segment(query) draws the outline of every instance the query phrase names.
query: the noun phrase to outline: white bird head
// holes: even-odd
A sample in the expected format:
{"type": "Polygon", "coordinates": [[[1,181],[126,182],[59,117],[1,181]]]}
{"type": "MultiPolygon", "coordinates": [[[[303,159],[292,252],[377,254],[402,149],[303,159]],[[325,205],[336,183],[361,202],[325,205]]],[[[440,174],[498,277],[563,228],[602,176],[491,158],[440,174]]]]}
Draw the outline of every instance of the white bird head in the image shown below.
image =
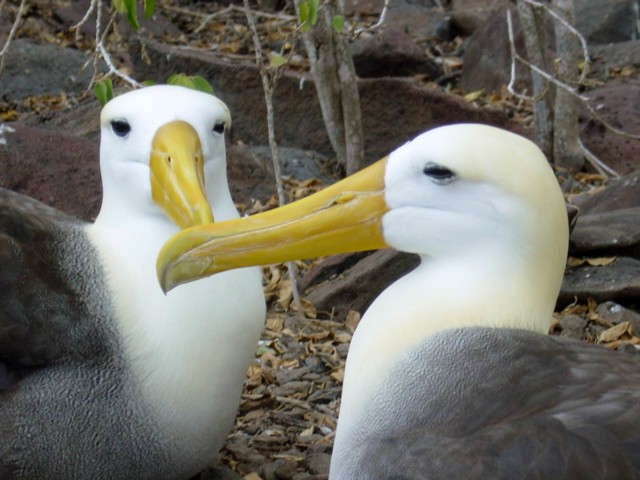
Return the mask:
{"type": "Polygon", "coordinates": [[[100,156],[104,195],[99,221],[109,217],[109,221],[117,222],[122,215],[161,215],[162,209],[180,227],[209,222],[213,219],[207,199],[215,213],[217,208],[223,210],[221,218],[229,218],[227,212],[232,206],[227,183],[224,132],[230,127],[231,119],[226,105],[213,95],[178,86],[160,85],[129,92],[113,99],[103,109],[101,115],[101,141],[100,156]]]}

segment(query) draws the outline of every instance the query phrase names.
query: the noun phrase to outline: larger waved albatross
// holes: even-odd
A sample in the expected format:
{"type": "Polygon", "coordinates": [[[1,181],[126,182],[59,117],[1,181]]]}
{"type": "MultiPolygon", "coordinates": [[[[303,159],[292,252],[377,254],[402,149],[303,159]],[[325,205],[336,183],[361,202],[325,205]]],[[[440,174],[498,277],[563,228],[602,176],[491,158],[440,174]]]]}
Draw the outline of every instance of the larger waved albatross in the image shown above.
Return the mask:
{"type": "Polygon", "coordinates": [[[330,480],[421,479],[640,479],[640,362],[637,357],[570,340],[546,336],[564,271],[568,240],[567,214],[558,184],[541,151],[531,142],[514,134],[489,126],[465,124],[437,128],[415,138],[378,163],[306,199],[254,217],[186,230],[169,241],[159,257],[159,272],[165,288],[226,268],[387,246],[421,255],[421,265],[386,289],[366,311],[353,337],[347,359],[342,400],[330,471],[330,480]]]}
{"type": "Polygon", "coordinates": [[[247,368],[264,322],[265,308],[259,270],[254,268],[216,275],[165,296],[156,281],[155,262],[161,244],[183,226],[238,217],[227,186],[224,132],[231,122],[227,107],[215,96],[176,86],[153,86],[121,95],[108,103],[102,111],[100,161],[103,189],[102,207],[94,224],[83,223],[18,193],[0,189],[0,479],[154,479],[188,479],[211,463],[232,426],[247,368]]]}

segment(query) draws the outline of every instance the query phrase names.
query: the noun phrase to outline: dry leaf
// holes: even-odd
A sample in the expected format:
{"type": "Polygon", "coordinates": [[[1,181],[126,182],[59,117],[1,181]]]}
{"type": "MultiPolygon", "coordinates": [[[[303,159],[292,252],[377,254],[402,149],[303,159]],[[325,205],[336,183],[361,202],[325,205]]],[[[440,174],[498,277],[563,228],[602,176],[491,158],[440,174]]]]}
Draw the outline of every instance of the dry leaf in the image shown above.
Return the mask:
{"type": "Polygon", "coordinates": [[[617,255],[613,257],[584,258],[568,257],[567,260],[567,266],[572,267],[577,267],[585,264],[585,263],[591,266],[606,266],[612,264],[617,259],[617,255]]]}
{"type": "Polygon", "coordinates": [[[339,383],[342,383],[344,378],[344,368],[339,368],[330,373],[330,377],[339,383]]]}
{"type": "Polygon", "coordinates": [[[361,316],[359,312],[352,310],[350,310],[347,314],[345,321],[345,325],[349,331],[353,334],[361,318],[361,316]]]}
{"type": "Polygon", "coordinates": [[[289,279],[282,281],[278,290],[277,301],[278,304],[283,310],[287,310],[292,300],[292,289],[291,284],[289,279]]]}
{"type": "Polygon", "coordinates": [[[586,261],[589,265],[594,266],[606,266],[612,264],[617,259],[617,255],[613,257],[606,257],[592,258],[586,259],[586,261]]]}
{"type": "Polygon", "coordinates": [[[253,472],[246,475],[242,478],[245,480],[263,480],[262,477],[255,472],[253,472]]]}
{"type": "Polygon", "coordinates": [[[463,97],[466,101],[471,102],[472,102],[480,98],[484,91],[484,89],[481,89],[467,94],[463,97]]]}
{"type": "Polygon", "coordinates": [[[350,333],[343,331],[337,331],[334,335],[334,339],[339,343],[349,343],[351,340],[352,336],[350,333]]]}
{"type": "Polygon", "coordinates": [[[458,69],[462,68],[463,64],[462,58],[460,57],[450,56],[448,57],[444,57],[443,61],[443,65],[447,68],[454,69],[458,69]]]}
{"type": "Polygon", "coordinates": [[[312,425],[307,428],[301,431],[299,435],[300,436],[309,436],[313,434],[314,432],[314,426],[312,425]]]}
{"type": "Polygon", "coordinates": [[[567,266],[572,267],[577,267],[582,265],[587,262],[586,261],[585,259],[573,257],[568,257],[566,262],[567,266]]]}
{"type": "Polygon", "coordinates": [[[630,322],[626,321],[614,326],[604,331],[600,334],[598,339],[599,343],[606,343],[618,340],[625,335],[632,336],[632,330],[630,322]]]}

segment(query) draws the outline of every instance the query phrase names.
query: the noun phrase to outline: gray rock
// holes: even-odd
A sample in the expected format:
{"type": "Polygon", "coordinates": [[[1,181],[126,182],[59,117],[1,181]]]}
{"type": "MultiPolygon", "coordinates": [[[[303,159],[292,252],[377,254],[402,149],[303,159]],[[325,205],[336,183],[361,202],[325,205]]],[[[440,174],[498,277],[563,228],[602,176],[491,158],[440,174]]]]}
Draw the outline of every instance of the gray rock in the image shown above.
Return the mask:
{"type": "MultiPolygon", "coordinates": [[[[508,38],[506,10],[502,8],[489,17],[483,25],[476,29],[468,41],[463,56],[463,67],[460,82],[462,89],[469,92],[483,89],[487,91],[497,91],[510,81],[511,56],[508,38]]],[[[515,86],[517,91],[531,90],[531,74],[525,66],[518,62],[516,66],[516,79],[515,86]]],[[[514,28],[514,36],[516,49],[524,58],[526,49],[518,15],[515,8],[511,8],[514,28]]]]}
{"type": "Polygon", "coordinates": [[[327,475],[329,471],[330,459],[330,455],[325,453],[313,453],[306,456],[306,463],[308,468],[311,473],[316,474],[323,475],[327,475]]]}
{"type": "Polygon", "coordinates": [[[640,206],[610,211],[578,216],[575,227],[571,235],[570,250],[573,255],[584,255],[589,254],[593,256],[598,255],[603,256],[616,254],[640,258],[640,206]]]}
{"type": "MultiPolygon", "coordinates": [[[[161,8],[156,7],[153,16],[147,20],[143,14],[143,6],[142,2],[138,2],[138,13],[137,17],[141,28],[139,32],[134,32],[129,25],[126,19],[125,15],[119,15],[116,19],[119,33],[126,36],[133,34],[144,34],[149,33],[159,36],[171,36],[176,37],[181,34],[181,30],[164,16],[161,8]]],[[[59,2],[64,4],[54,9],[53,17],[61,23],[62,28],[67,29],[79,23],[88,11],[91,1],[89,0],[76,0],[72,2],[59,2]]],[[[96,15],[95,11],[83,25],[80,29],[81,33],[90,37],[95,37],[96,15]]]]}
{"type": "Polygon", "coordinates": [[[633,8],[634,0],[582,0],[574,2],[576,25],[577,30],[583,35],[589,44],[603,44],[631,40],[637,32],[636,19],[633,8]]]}
{"type": "MultiPolygon", "coordinates": [[[[282,174],[299,180],[312,179],[317,179],[327,184],[335,183],[336,177],[328,174],[323,167],[329,163],[328,158],[315,152],[288,147],[279,147],[279,152],[282,164],[281,166],[282,174]]],[[[254,156],[257,162],[264,166],[273,179],[273,168],[271,151],[269,146],[257,146],[253,147],[246,147],[249,152],[254,156]]]]}
{"type": "Polygon", "coordinates": [[[602,320],[606,321],[614,325],[624,322],[630,322],[634,335],[639,336],[640,334],[640,314],[632,310],[626,308],[614,302],[605,302],[597,306],[596,312],[602,320]]]}
{"type": "Polygon", "coordinates": [[[580,340],[584,339],[585,328],[587,327],[587,320],[580,317],[576,315],[569,315],[563,318],[559,321],[559,325],[561,329],[561,336],[564,336],[580,340]]]}
{"type": "MultiPolygon", "coordinates": [[[[463,58],[464,64],[461,80],[461,87],[467,91],[475,91],[483,88],[492,91],[497,90],[503,85],[508,84],[510,76],[511,58],[508,36],[505,9],[501,8],[490,16],[483,25],[477,28],[469,39],[463,58]]],[[[627,42],[624,47],[617,49],[616,62],[621,66],[631,66],[633,62],[619,62],[625,55],[631,59],[637,58],[637,40],[632,43],[633,15],[631,9],[632,0],[586,0],[576,3],[576,21],[578,30],[584,34],[590,47],[598,43],[627,42]]],[[[514,34],[516,49],[522,57],[527,58],[525,45],[516,8],[511,8],[514,25],[514,34]]],[[[526,88],[531,91],[530,71],[518,62],[516,74],[516,86],[519,90],[526,88]]],[[[553,64],[554,36],[552,23],[550,19],[545,25],[549,66],[553,64]]],[[[608,62],[606,54],[611,52],[614,48],[595,50],[604,54],[596,55],[597,64],[593,69],[603,71],[602,64],[608,62]]]]}
{"type": "Polygon", "coordinates": [[[292,480],[296,472],[296,468],[295,463],[282,460],[277,460],[274,462],[268,463],[259,469],[260,476],[265,480],[292,480]]]}
{"type": "Polygon", "coordinates": [[[636,39],[623,42],[614,43],[599,45],[589,45],[589,52],[592,63],[591,72],[591,76],[607,81],[610,69],[620,69],[624,67],[640,67],[640,40],[636,39]]]}
{"type": "Polygon", "coordinates": [[[57,95],[61,93],[80,93],[87,89],[93,74],[92,65],[84,68],[89,58],[87,54],[74,49],[47,44],[41,45],[22,39],[17,39],[12,42],[5,58],[4,70],[0,76],[0,92],[10,98],[16,100],[29,96],[50,95],[57,95]]]}
{"type": "Polygon", "coordinates": [[[614,301],[626,304],[635,304],[640,296],[640,260],[626,257],[619,257],[616,261],[607,266],[595,267],[587,265],[572,268],[568,267],[565,274],[558,301],[558,306],[563,307],[575,301],[585,303],[590,296],[598,302],[614,301]]]}
{"type": "Polygon", "coordinates": [[[589,196],[578,204],[581,216],[585,216],[598,213],[611,212],[616,210],[640,207],[640,169],[625,176],[619,180],[611,183],[605,188],[594,194],[589,196]]]}

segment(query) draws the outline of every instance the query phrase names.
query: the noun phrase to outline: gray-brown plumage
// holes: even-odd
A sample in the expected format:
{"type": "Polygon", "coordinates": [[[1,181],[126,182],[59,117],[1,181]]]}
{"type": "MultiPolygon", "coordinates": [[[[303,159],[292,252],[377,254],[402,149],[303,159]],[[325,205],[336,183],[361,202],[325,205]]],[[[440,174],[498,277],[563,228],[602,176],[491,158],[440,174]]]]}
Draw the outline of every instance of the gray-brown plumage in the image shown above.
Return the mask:
{"type": "Polygon", "coordinates": [[[455,478],[476,479],[640,479],[640,359],[638,355],[611,351],[581,342],[514,329],[476,328],[440,332],[404,355],[390,373],[389,381],[370,403],[358,423],[366,428],[351,431],[353,442],[340,479],[442,480],[455,478]]]}

